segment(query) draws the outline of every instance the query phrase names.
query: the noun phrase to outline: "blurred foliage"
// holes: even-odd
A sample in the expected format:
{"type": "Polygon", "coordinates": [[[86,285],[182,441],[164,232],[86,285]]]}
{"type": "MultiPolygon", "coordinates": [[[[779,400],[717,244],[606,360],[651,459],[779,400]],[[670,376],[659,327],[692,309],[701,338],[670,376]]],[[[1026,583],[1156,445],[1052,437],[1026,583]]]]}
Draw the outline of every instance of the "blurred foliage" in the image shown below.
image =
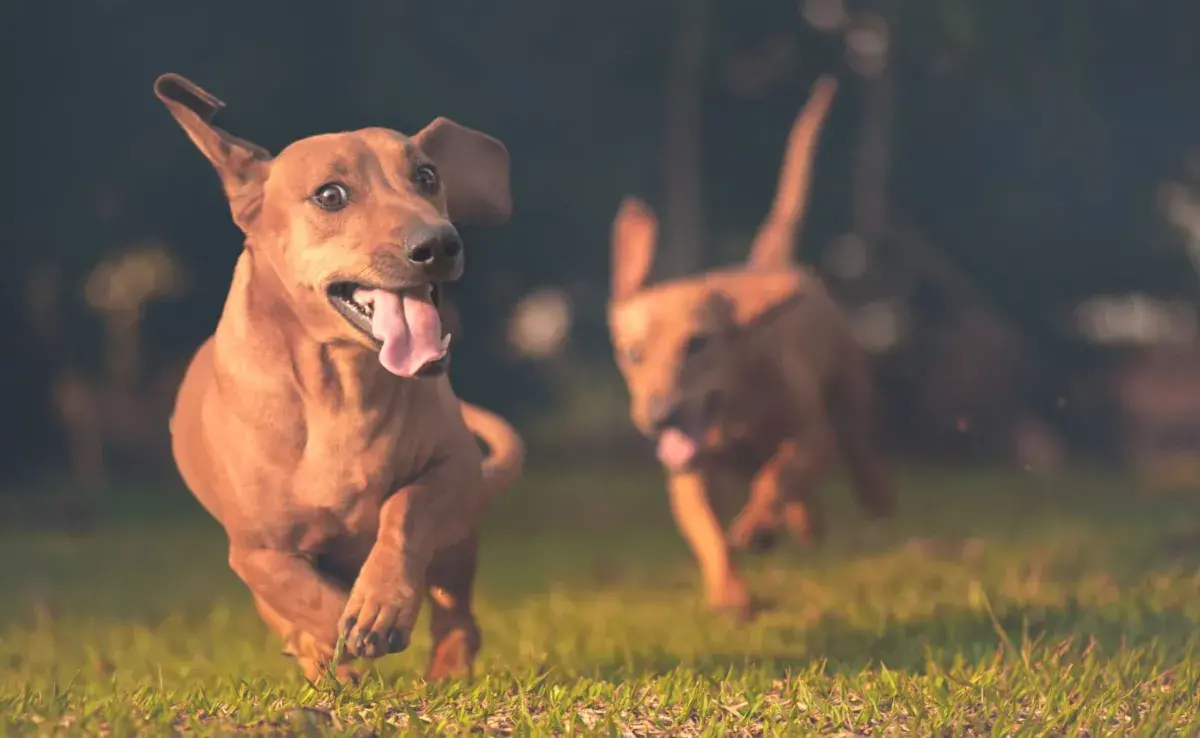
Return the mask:
{"type": "MultiPolygon", "coordinates": [[[[23,320],[4,321],[4,342],[25,361],[7,363],[1,393],[9,409],[7,461],[31,459],[35,449],[55,447],[47,401],[49,368],[67,363],[95,368],[104,360],[99,327],[76,294],[90,270],[111,252],[157,238],[179,259],[193,288],[186,299],[147,307],[144,344],[151,366],[185,358],[215,324],[239,241],[213,175],[150,92],[153,77],[168,70],[186,74],[229,103],[222,125],[275,151],[294,139],[319,132],[382,124],[411,132],[441,114],[487,131],[507,142],[513,157],[517,215],[503,229],[467,232],[471,267],[453,292],[472,338],[459,346],[455,374],[461,394],[522,420],[544,413],[581,389],[544,379],[526,364],[505,359],[500,339],[506,312],[525,292],[543,285],[579,285],[577,359],[596,368],[580,372],[579,387],[611,369],[603,323],[608,226],[620,196],[637,192],[657,207],[663,196],[664,84],[678,4],[662,0],[565,3],[552,0],[317,3],[156,3],[143,0],[6,0],[0,4],[0,60],[4,61],[8,175],[0,182],[6,261],[2,297],[11,315],[21,315],[19,284],[41,263],[56,262],[68,287],[61,355],[38,353],[23,320]]],[[[1024,329],[1037,331],[1061,305],[1095,291],[1133,289],[1191,294],[1193,275],[1155,203],[1156,192],[1200,142],[1200,97],[1195,87],[1199,6],[1182,2],[919,0],[845,3],[851,26],[874,12],[886,21],[895,99],[890,195],[896,210],[915,222],[1024,329]]],[[[824,244],[849,228],[864,84],[845,65],[846,30],[824,33],[805,24],[803,0],[713,0],[704,73],[702,172],[707,238],[699,247],[705,264],[734,260],[768,205],[785,133],[816,75],[835,70],[846,80],[823,138],[802,253],[815,263],[824,244]],[[778,67],[749,96],[730,81],[730,65],[761,57],[778,67]]]]}

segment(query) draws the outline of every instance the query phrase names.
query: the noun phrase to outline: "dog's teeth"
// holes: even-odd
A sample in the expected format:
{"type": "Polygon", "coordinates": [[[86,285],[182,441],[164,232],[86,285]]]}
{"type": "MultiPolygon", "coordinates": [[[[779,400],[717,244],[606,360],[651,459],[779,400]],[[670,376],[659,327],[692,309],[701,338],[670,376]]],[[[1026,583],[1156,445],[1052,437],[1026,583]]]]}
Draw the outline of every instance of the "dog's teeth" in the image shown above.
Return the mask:
{"type": "Polygon", "coordinates": [[[349,305],[362,315],[369,317],[373,314],[373,303],[369,302],[365,303],[352,299],[347,300],[349,305]]]}
{"type": "Polygon", "coordinates": [[[443,351],[448,350],[451,344],[452,334],[448,333],[442,338],[442,347],[443,351]]]}

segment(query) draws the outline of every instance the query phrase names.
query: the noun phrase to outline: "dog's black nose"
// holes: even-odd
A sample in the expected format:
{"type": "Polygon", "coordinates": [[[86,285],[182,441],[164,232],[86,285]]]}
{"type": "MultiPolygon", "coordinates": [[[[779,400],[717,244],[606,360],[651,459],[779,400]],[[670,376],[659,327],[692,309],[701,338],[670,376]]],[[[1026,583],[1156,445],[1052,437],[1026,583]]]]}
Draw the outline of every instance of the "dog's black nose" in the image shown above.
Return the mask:
{"type": "Polygon", "coordinates": [[[661,395],[654,395],[649,400],[648,405],[650,421],[655,431],[659,431],[678,422],[679,407],[672,397],[661,395]]]}
{"type": "Polygon", "coordinates": [[[420,268],[432,279],[446,279],[454,277],[461,270],[463,249],[462,241],[456,229],[449,224],[424,228],[410,233],[405,240],[405,255],[411,263],[420,268]]]}

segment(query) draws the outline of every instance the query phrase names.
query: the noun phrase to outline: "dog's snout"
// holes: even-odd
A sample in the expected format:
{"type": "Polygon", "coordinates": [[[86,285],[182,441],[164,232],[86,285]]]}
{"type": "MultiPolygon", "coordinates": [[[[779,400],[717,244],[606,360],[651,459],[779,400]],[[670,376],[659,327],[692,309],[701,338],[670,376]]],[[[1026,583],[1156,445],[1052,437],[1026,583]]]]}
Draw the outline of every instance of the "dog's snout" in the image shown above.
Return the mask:
{"type": "Polygon", "coordinates": [[[459,269],[462,261],[463,244],[457,230],[448,224],[427,228],[423,228],[408,235],[405,245],[405,255],[410,262],[428,273],[431,278],[447,278],[459,269]]]}
{"type": "Polygon", "coordinates": [[[670,397],[663,395],[655,395],[648,400],[649,419],[655,431],[661,430],[676,423],[678,419],[678,404],[670,397]]]}

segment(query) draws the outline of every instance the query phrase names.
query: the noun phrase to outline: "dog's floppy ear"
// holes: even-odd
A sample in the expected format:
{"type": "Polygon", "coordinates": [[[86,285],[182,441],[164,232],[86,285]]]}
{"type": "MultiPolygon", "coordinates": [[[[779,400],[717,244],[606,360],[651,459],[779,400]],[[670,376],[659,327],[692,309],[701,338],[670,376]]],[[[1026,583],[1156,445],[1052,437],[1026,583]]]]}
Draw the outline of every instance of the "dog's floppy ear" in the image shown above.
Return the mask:
{"type": "Polygon", "coordinates": [[[835,77],[823,76],[817,80],[809,99],[796,118],[790,133],[771,211],[761,225],[750,250],[748,261],[750,267],[756,269],[788,268],[792,261],[796,238],[805,213],[818,134],[830,108],[838,85],[835,77]]]}
{"type": "Polygon", "coordinates": [[[510,218],[513,206],[510,179],[510,158],[506,147],[497,139],[443,117],[438,117],[418,133],[412,139],[437,167],[445,188],[448,215],[452,221],[482,225],[500,225],[510,218]]]}
{"type": "Polygon", "coordinates": [[[622,202],[614,221],[611,236],[611,299],[618,300],[628,297],[640,289],[648,277],[654,258],[658,235],[658,222],[651,208],[643,201],[635,197],[627,197],[622,202]]]}
{"type": "Polygon", "coordinates": [[[213,117],[225,106],[223,102],[181,75],[169,73],[160,76],[154,83],[155,94],[166,106],[194,143],[212,164],[219,174],[232,211],[233,219],[243,232],[248,232],[261,208],[262,190],[271,158],[269,152],[257,145],[234,136],[212,124],[213,117]]]}

